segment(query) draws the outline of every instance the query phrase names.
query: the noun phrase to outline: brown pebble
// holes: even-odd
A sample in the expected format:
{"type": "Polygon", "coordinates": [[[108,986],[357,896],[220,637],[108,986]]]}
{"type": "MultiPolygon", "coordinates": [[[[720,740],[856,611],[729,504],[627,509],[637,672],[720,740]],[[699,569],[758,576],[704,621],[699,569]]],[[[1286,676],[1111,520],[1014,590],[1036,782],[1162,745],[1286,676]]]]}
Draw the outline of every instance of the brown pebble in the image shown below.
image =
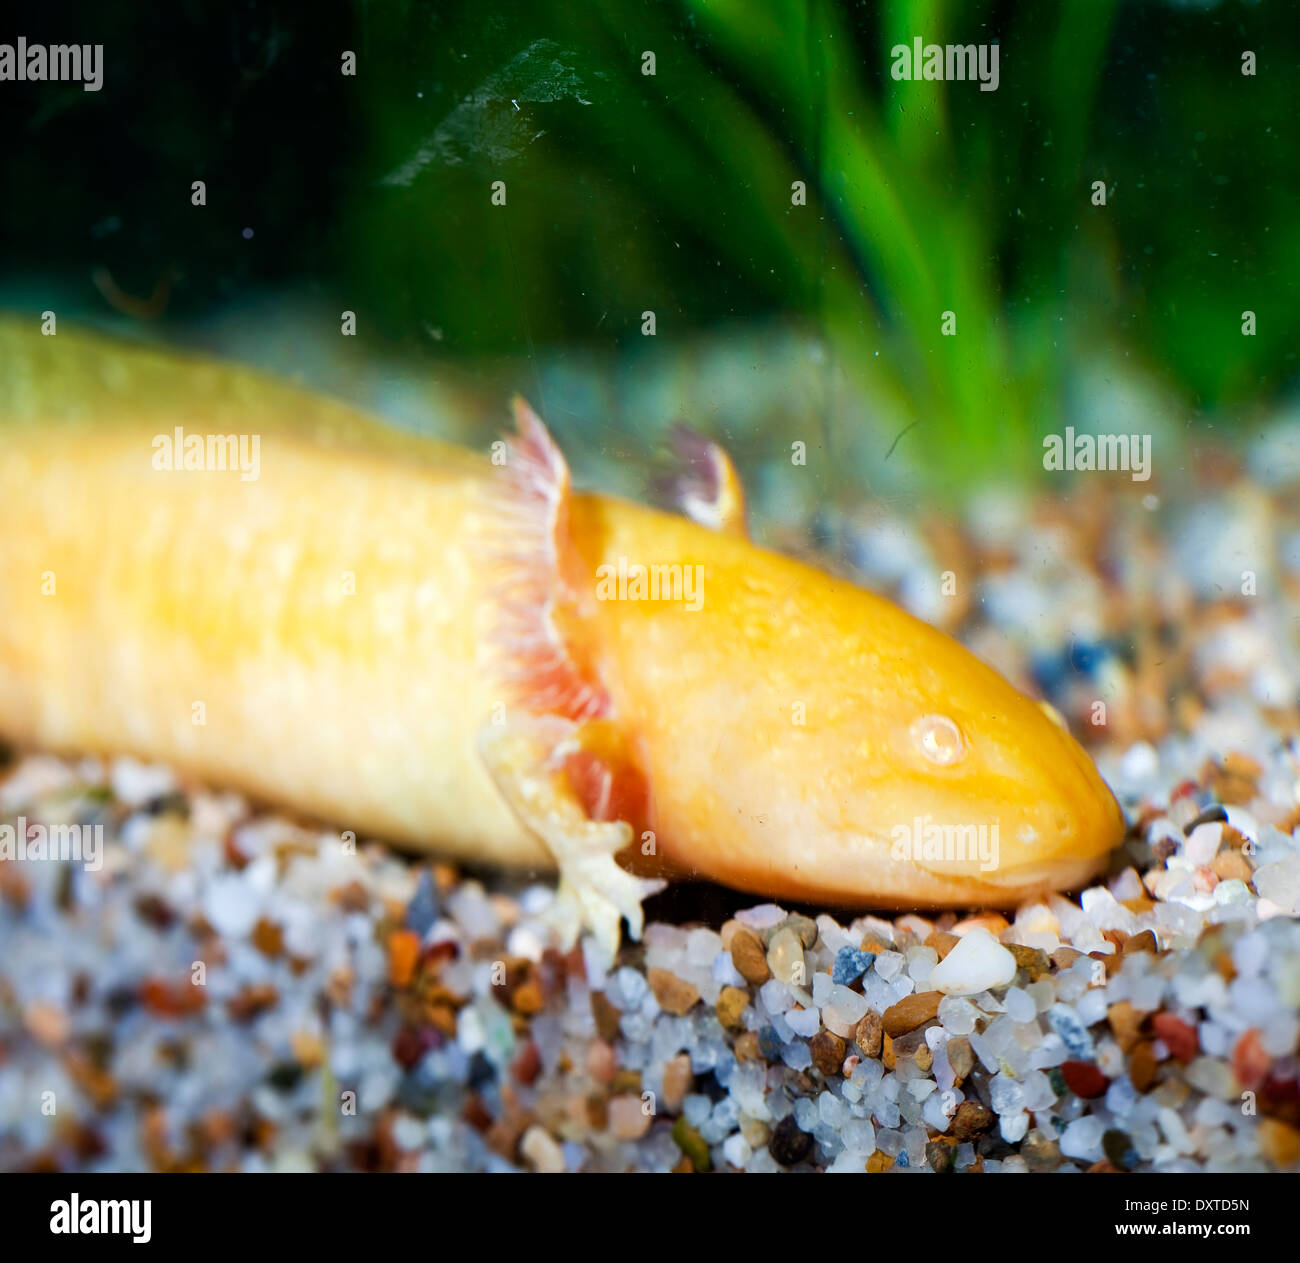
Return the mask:
{"type": "Polygon", "coordinates": [[[72,1049],[64,1056],[64,1063],[70,1075],[84,1094],[91,1099],[97,1108],[103,1111],[111,1110],[115,1104],[119,1094],[118,1082],[105,1070],[96,1066],[90,1056],[78,1049],[72,1049]]]}
{"type": "Polygon", "coordinates": [[[478,1132],[486,1132],[492,1124],[492,1116],[481,1096],[474,1092],[467,1100],[461,1112],[461,1118],[478,1132]]]}
{"type": "Polygon", "coordinates": [[[539,981],[534,977],[530,977],[513,990],[510,999],[511,1006],[515,1012],[525,1016],[531,1016],[541,1012],[545,1005],[545,998],[539,981]]]}
{"type": "Polygon", "coordinates": [[[653,1120],[653,1114],[644,1106],[640,1096],[623,1095],[612,1097],[608,1103],[608,1125],[610,1133],[618,1139],[635,1141],[647,1133],[653,1120]]]}
{"type": "Polygon", "coordinates": [[[973,928],[984,928],[997,939],[1007,929],[1009,924],[1003,916],[994,912],[984,912],[965,918],[951,927],[951,931],[961,937],[973,928]]]}
{"type": "Polygon", "coordinates": [[[365,912],[369,910],[370,894],[367,888],[358,881],[355,880],[333,892],[333,897],[337,902],[342,910],[349,912],[365,912]]]}
{"type": "Polygon", "coordinates": [[[881,1173],[889,1170],[892,1166],[894,1159],[877,1149],[868,1157],[865,1167],[866,1173],[881,1173]]]}
{"type": "Polygon", "coordinates": [[[766,954],[758,938],[746,928],[740,928],[731,938],[731,956],[736,970],[752,985],[761,985],[771,978],[771,971],[766,958],[766,954]]]}
{"type": "Polygon", "coordinates": [[[616,1094],[640,1094],[642,1082],[640,1072],[629,1068],[622,1068],[617,1071],[611,1085],[612,1092],[616,1094]]]}
{"type": "Polygon", "coordinates": [[[810,1051],[814,1065],[828,1078],[839,1075],[845,1057],[846,1047],[845,1040],[831,1032],[823,1030],[813,1037],[810,1043],[810,1051]]]}
{"type": "Polygon", "coordinates": [[[1224,850],[1215,856],[1210,865],[1213,872],[1222,880],[1238,880],[1248,884],[1253,879],[1253,870],[1248,860],[1237,850],[1224,850]]]}
{"type": "Polygon", "coordinates": [[[736,1038],[734,1046],[735,1055],[740,1062],[758,1060],[760,1056],[759,1038],[757,1032],[747,1031],[736,1038]]]}
{"type": "MultiPolygon", "coordinates": [[[[532,1039],[528,1039],[519,1050],[510,1067],[511,1074],[516,1081],[524,1085],[530,1085],[535,1082],[543,1069],[539,1050],[532,1039]]],[[[601,1041],[595,1041],[589,1050],[589,1062],[593,1051],[609,1045],[602,1045],[601,1041]]]]}
{"type": "Polygon", "coordinates": [[[662,1079],[663,1102],[669,1111],[676,1113],[680,1108],[686,1096],[693,1086],[694,1078],[689,1054],[683,1052],[672,1058],[665,1064],[662,1079]]]}
{"type": "Polygon", "coordinates": [[[685,1015],[700,999],[700,992],[694,985],[667,970],[653,968],[647,971],[647,980],[661,1009],[678,1016],[685,1015]]]}
{"type": "Polygon", "coordinates": [[[1123,944],[1122,951],[1125,955],[1141,952],[1145,952],[1155,954],[1159,952],[1158,942],[1153,931],[1146,930],[1132,936],[1123,944]]]}
{"type": "Polygon", "coordinates": [[[335,968],[331,973],[326,985],[326,994],[330,1002],[337,1007],[346,1008],[350,1004],[352,991],[355,980],[355,974],[349,966],[343,965],[335,968]]]}
{"type": "Polygon", "coordinates": [[[1056,964],[1058,970],[1066,970],[1083,954],[1076,949],[1062,944],[1051,953],[1051,961],[1056,964]]]}
{"type": "Polygon", "coordinates": [[[1281,1120],[1265,1116],[1261,1118],[1257,1131],[1261,1154],[1275,1166],[1285,1168],[1300,1164],[1300,1130],[1281,1120]]]}
{"type": "Polygon", "coordinates": [[[815,921],[808,917],[798,914],[792,914],[782,923],[783,927],[792,929],[796,934],[802,946],[806,950],[815,946],[819,936],[819,931],[815,921]]]}
{"type": "Polygon", "coordinates": [[[614,1041],[620,1032],[621,1013],[609,1000],[604,991],[592,991],[590,995],[590,1004],[598,1035],[605,1041],[614,1041]]]}
{"type": "Polygon", "coordinates": [[[949,1173],[953,1168],[956,1156],[954,1147],[943,1140],[935,1140],[927,1143],[925,1147],[926,1160],[932,1171],[938,1174],[949,1173]]]}
{"type": "Polygon", "coordinates": [[[995,1116],[989,1108],[975,1100],[966,1100],[959,1105],[950,1125],[950,1135],[959,1142],[965,1142],[986,1131],[994,1124],[995,1116]]]}
{"type": "Polygon", "coordinates": [[[1129,1076],[1135,1089],[1142,1094],[1146,1093],[1154,1084],[1159,1068],[1152,1041],[1141,1041],[1134,1046],[1128,1058],[1128,1066],[1129,1076]]]}
{"type": "Polygon", "coordinates": [[[1155,906],[1154,900],[1144,897],[1136,897],[1119,901],[1124,908],[1136,915],[1140,915],[1152,911],[1155,906]]]}
{"type": "Polygon", "coordinates": [[[1108,1022],[1119,1046],[1126,1053],[1130,1052],[1140,1037],[1140,1029],[1145,1016],[1128,1001],[1119,1001],[1109,1007],[1107,1011],[1108,1022]]]}
{"type": "Polygon", "coordinates": [[[1214,961],[1215,970],[1225,982],[1230,983],[1236,978],[1237,972],[1235,964],[1229,951],[1223,950],[1218,953],[1214,961]]]}
{"type": "Polygon", "coordinates": [[[279,925],[266,918],[260,918],[255,925],[251,934],[252,945],[264,955],[270,958],[278,957],[283,952],[283,930],[279,925]]]}
{"type": "Polygon", "coordinates": [[[1254,760],[1244,755],[1229,753],[1217,764],[1210,760],[1202,770],[1202,779],[1208,782],[1219,802],[1228,805],[1248,806],[1257,793],[1257,782],[1263,771],[1262,767],[1254,760]]]}
{"type": "Polygon", "coordinates": [[[1264,1081],[1272,1065],[1272,1058],[1263,1045],[1259,1029],[1250,1028],[1236,1041],[1231,1058],[1232,1069],[1241,1087],[1251,1091],[1257,1090],[1264,1081]]]}
{"type": "Polygon", "coordinates": [[[885,1033],[893,1038],[906,1034],[927,1022],[935,1019],[943,994],[937,991],[928,991],[907,996],[886,1010],[881,1019],[885,1033]]]}
{"type": "Polygon", "coordinates": [[[893,1072],[896,1068],[896,1058],[893,1040],[889,1035],[885,1034],[882,1039],[881,1062],[888,1071],[893,1072]]]}
{"type": "Polygon", "coordinates": [[[1223,758],[1221,764],[1222,770],[1227,774],[1257,781],[1263,774],[1263,766],[1250,756],[1238,751],[1229,751],[1223,758]]]}
{"type": "Polygon", "coordinates": [[[1107,978],[1118,971],[1122,961],[1122,955],[1117,951],[1108,954],[1098,951],[1094,951],[1087,954],[1092,958],[1101,962],[1107,978]]]}
{"type": "MultiPolygon", "coordinates": [[[[588,1072],[596,1082],[606,1085],[612,1084],[617,1070],[617,1062],[613,1047],[605,1039],[598,1039],[591,1042],[587,1051],[586,1063],[588,1072]]],[[[529,1046],[535,1047],[531,1040],[529,1046]]]]}
{"type": "MultiPolygon", "coordinates": [[[[1151,856],[1157,865],[1163,865],[1165,861],[1177,852],[1178,844],[1173,838],[1165,837],[1151,846],[1151,856]]],[[[1150,890],[1150,883],[1144,880],[1143,884],[1150,890]]]]}
{"type": "Polygon", "coordinates": [[[923,1043],[916,1048],[913,1059],[918,1068],[924,1073],[928,1074],[932,1068],[933,1060],[933,1053],[927,1044],[923,1043]]]}
{"type": "Polygon", "coordinates": [[[24,1013],[24,1023],[28,1032],[40,1043],[48,1048],[54,1048],[64,1043],[68,1037],[71,1028],[69,1018],[65,1010],[58,1005],[38,1002],[27,1007],[24,1013]]]}
{"type": "Polygon", "coordinates": [[[1014,958],[1018,969],[1025,969],[1031,982],[1036,982],[1050,974],[1050,961],[1046,953],[1040,949],[1016,944],[1004,944],[1014,958]]]}
{"type": "Polygon", "coordinates": [[[868,1010],[857,1026],[854,1037],[857,1045],[868,1058],[878,1057],[881,1051],[883,1026],[880,1015],[873,1010],[868,1010]]]}
{"type": "Polygon", "coordinates": [[[950,1039],[946,1042],[945,1049],[949,1063],[954,1073],[957,1083],[961,1083],[972,1072],[974,1065],[974,1053],[968,1039],[964,1036],[950,1039]]]}
{"type": "Polygon", "coordinates": [[[784,1167],[794,1166],[806,1159],[812,1151],[813,1139],[811,1135],[802,1131],[798,1126],[793,1115],[788,1115],[778,1122],[769,1139],[768,1148],[774,1160],[784,1167]]]}
{"type": "Polygon", "coordinates": [[[321,1038],[312,1032],[298,1030],[290,1036],[290,1047],[295,1061],[308,1070],[314,1070],[322,1064],[325,1052],[325,1045],[321,1038]]]}
{"type": "Polygon", "coordinates": [[[587,1125],[593,1132],[604,1132],[608,1127],[608,1117],[607,1098],[599,1092],[594,1092],[587,1095],[582,1101],[583,1111],[587,1125]]]}
{"type": "Polygon", "coordinates": [[[1053,1172],[1060,1167],[1062,1159],[1059,1144],[1040,1130],[1034,1129],[1028,1133],[1020,1147],[1020,1154],[1031,1172],[1053,1172]]]}
{"type": "Polygon", "coordinates": [[[725,1029],[740,1029],[744,1012],[749,1006],[749,993],[737,987],[724,986],[720,993],[715,1007],[719,1021],[725,1029]]]}
{"type": "Polygon", "coordinates": [[[227,1002],[227,1010],[232,1019],[237,1022],[248,1022],[279,1002],[279,993],[275,986],[269,983],[255,984],[250,983],[244,985],[238,993],[227,1002]]]}
{"type": "Polygon", "coordinates": [[[939,960],[943,960],[946,956],[960,940],[956,935],[940,930],[934,930],[926,939],[924,945],[936,951],[939,960]]]}

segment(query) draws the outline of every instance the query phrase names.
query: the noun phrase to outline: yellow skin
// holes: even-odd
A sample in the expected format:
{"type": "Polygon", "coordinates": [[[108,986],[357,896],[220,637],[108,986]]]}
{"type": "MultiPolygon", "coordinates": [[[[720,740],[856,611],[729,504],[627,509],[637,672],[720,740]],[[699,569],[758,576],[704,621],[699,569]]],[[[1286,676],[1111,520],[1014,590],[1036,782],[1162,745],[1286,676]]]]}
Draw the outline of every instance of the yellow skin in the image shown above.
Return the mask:
{"type": "Polygon", "coordinates": [[[492,640],[500,620],[499,471],[486,458],[383,426],[339,405],[240,369],[60,332],[55,338],[0,322],[0,729],[17,742],[70,751],[134,752],[358,832],[475,861],[561,868],[574,921],[586,921],[609,946],[623,914],[639,930],[639,898],[653,888],[613,868],[612,852],[640,872],[703,876],[760,894],[872,907],[1011,906],[1035,892],[1078,885],[1096,872],[1124,832],[1120,809],[1088,758],[1059,723],[955,642],[881,599],[810,567],[682,518],[597,495],[562,495],[554,619],[577,669],[608,698],[604,719],[540,717],[513,693],[492,640]],[[187,434],[259,435],[260,476],[245,482],[235,470],[156,470],[154,439],[181,425],[187,434]],[[645,784],[645,807],[623,823],[590,820],[557,758],[577,746],[593,751],[617,788],[645,784]],[[600,599],[601,577],[626,564],[700,566],[700,601],[600,599]],[[895,841],[920,818],[936,825],[996,827],[996,864],[985,871],[974,856],[898,855],[895,841]]]}

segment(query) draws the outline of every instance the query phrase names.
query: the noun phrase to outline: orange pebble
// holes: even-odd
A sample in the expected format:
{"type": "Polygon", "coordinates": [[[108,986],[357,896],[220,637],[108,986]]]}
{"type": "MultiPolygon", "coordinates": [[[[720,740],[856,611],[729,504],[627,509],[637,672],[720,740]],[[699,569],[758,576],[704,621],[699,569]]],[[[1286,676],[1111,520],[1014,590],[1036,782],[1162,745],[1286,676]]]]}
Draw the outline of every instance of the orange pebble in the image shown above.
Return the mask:
{"type": "Polygon", "coordinates": [[[412,980],[419,954],[420,942],[418,935],[411,930],[401,930],[391,933],[388,942],[388,973],[390,984],[401,989],[409,986],[412,980]]]}

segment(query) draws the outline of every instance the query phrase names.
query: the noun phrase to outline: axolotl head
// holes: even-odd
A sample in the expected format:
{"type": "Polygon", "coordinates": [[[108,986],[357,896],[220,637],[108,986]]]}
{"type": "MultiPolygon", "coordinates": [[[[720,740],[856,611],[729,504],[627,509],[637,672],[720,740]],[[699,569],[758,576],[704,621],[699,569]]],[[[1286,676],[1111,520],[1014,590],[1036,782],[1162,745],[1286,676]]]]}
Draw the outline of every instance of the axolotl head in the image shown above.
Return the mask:
{"type": "Polygon", "coordinates": [[[673,559],[701,575],[699,599],[594,600],[590,626],[615,720],[629,737],[652,804],[643,836],[655,837],[655,863],[764,895],[864,907],[1014,906],[1035,894],[1080,886],[1099,871],[1126,829],[1118,804],[1092,763],[1056,715],[1021,692],[951,637],[921,622],[890,602],[814,567],[670,516],[593,497],[574,497],[572,521],[588,575],[626,559],[673,559]]]}
{"type": "Polygon", "coordinates": [[[875,696],[865,732],[845,779],[848,814],[836,822],[844,845],[853,850],[858,821],[867,821],[872,844],[869,868],[879,874],[880,890],[898,887],[901,902],[1015,904],[1039,892],[1077,887],[1096,874],[1126,829],[1118,803],[1089,757],[1051,707],[1028,698],[959,645],[927,629],[894,653],[888,669],[889,691],[875,696]]]}
{"type": "Polygon", "coordinates": [[[889,905],[1014,905],[1034,894],[1080,886],[1096,873],[1122,838],[1125,826],[1119,806],[1090,759],[1052,709],[1025,696],[958,643],[888,606],[887,621],[898,633],[874,641],[872,670],[828,702],[828,726],[813,742],[821,746],[825,775],[817,813],[820,844],[811,850],[802,874],[830,896],[833,886],[889,905]]]}
{"type": "Polygon", "coordinates": [[[750,600],[737,602],[733,585],[726,603],[732,625],[710,633],[727,665],[713,683],[700,676],[688,688],[699,707],[699,744],[678,725],[668,744],[681,778],[707,782],[675,816],[697,841],[693,853],[703,874],[763,894],[880,907],[1011,906],[1042,892],[1080,887],[1096,874],[1125,833],[1123,813],[1090,759],[1052,709],[1026,696],[953,639],[920,622],[883,599],[784,561],[768,583],[750,583],[750,600]]]}

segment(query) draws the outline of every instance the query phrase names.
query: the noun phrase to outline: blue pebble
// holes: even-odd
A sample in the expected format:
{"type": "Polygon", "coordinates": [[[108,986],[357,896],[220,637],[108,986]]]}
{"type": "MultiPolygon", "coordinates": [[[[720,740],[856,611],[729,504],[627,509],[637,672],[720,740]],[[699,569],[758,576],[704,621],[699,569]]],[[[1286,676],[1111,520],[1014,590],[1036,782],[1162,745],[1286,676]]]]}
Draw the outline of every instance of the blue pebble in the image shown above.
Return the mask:
{"type": "Polygon", "coordinates": [[[780,1060],[784,1046],[773,1026],[766,1026],[759,1033],[759,1048],[763,1057],[770,1061],[780,1060]]]}
{"type": "Polygon", "coordinates": [[[835,958],[832,971],[832,979],[835,984],[848,986],[861,977],[872,965],[875,959],[875,953],[866,952],[850,946],[845,946],[840,949],[835,958]]]}
{"type": "Polygon", "coordinates": [[[1047,1015],[1050,1026],[1064,1043],[1071,1057],[1076,1060],[1092,1062],[1095,1058],[1095,1047],[1091,1036],[1072,1009],[1065,1005],[1059,1003],[1052,1006],[1047,1015]]]}
{"type": "Polygon", "coordinates": [[[414,932],[422,938],[434,924],[440,914],[439,903],[430,870],[426,868],[422,873],[414,893],[406,911],[406,927],[414,932]]]}

